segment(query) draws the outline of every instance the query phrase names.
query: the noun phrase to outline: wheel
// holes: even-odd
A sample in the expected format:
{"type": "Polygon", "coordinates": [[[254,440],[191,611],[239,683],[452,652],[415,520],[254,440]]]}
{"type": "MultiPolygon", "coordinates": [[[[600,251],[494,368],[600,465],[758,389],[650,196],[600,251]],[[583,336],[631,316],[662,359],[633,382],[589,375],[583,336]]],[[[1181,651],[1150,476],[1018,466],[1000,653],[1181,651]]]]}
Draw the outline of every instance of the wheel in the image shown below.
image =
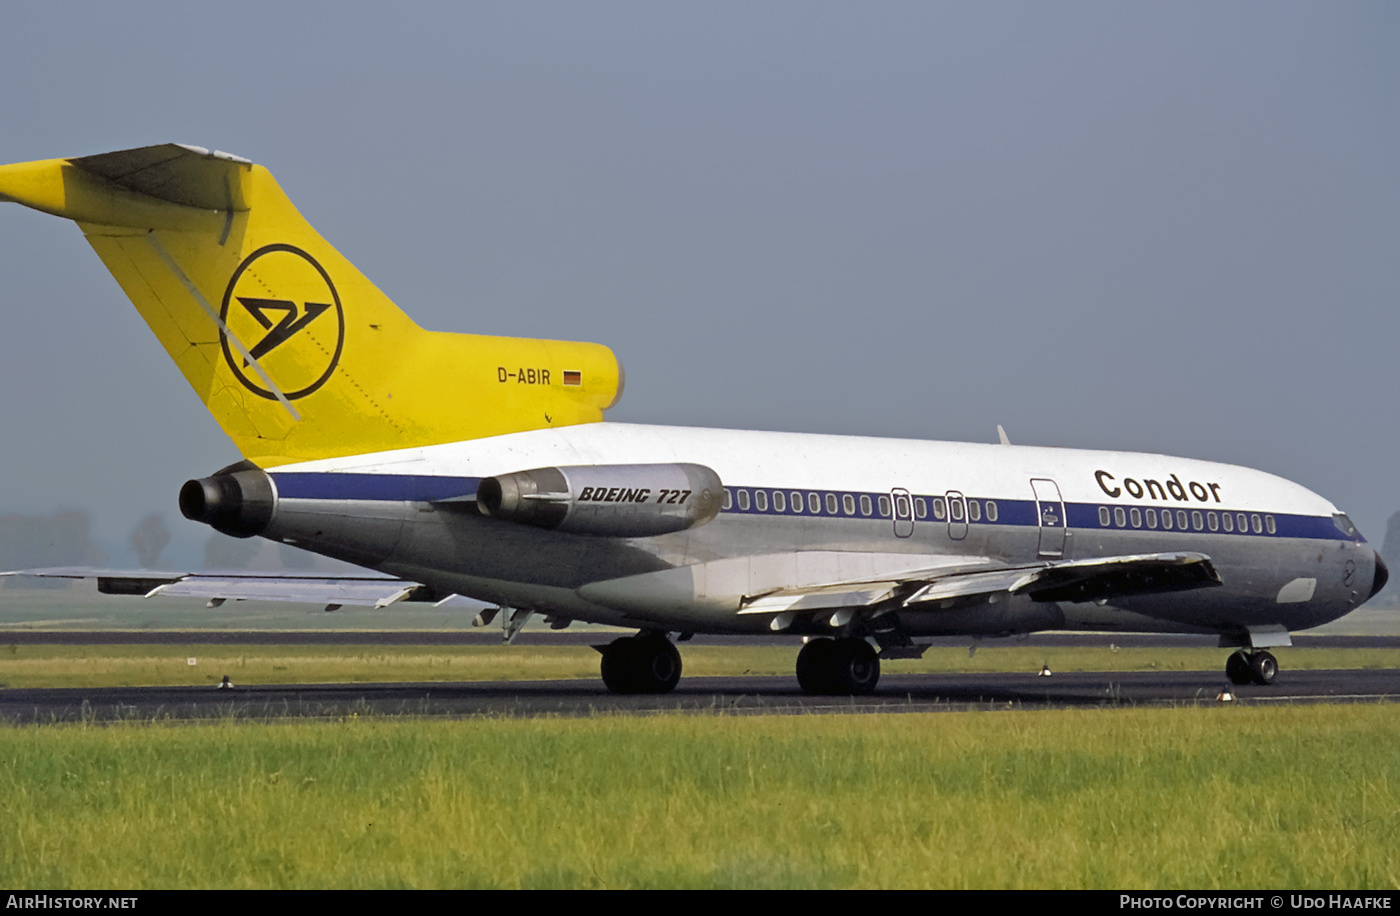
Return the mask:
{"type": "Polygon", "coordinates": [[[1270,685],[1274,680],[1278,671],[1277,661],[1273,655],[1266,651],[1261,651],[1254,654],[1250,661],[1252,676],[1255,683],[1264,686],[1270,685]]]}
{"type": "Polygon", "coordinates": [[[603,681],[611,692],[624,694],[651,693],[665,693],[674,689],[680,678],[682,667],[679,651],[664,636],[648,634],[616,639],[602,650],[601,672],[603,681]]]}
{"type": "Polygon", "coordinates": [[[873,648],[864,640],[853,638],[832,639],[819,637],[804,645],[797,658],[797,675],[799,684],[804,692],[817,695],[862,695],[872,692],[878,682],[880,671],[879,659],[873,648]]]}
{"type": "Polygon", "coordinates": [[[1237,685],[1243,685],[1253,682],[1254,676],[1251,664],[1251,660],[1244,650],[1240,650],[1231,654],[1226,663],[1225,671],[1231,683],[1237,685]]]}
{"type": "Polygon", "coordinates": [[[803,691],[809,694],[822,695],[833,692],[830,680],[831,659],[835,650],[835,642],[828,638],[816,638],[805,643],[799,653],[796,665],[796,672],[799,685],[803,691]]]}
{"type": "Polygon", "coordinates": [[[673,691],[681,677],[682,663],[678,649],[664,636],[651,634],[635,637],[636,644],[633,649],[633,680],[638,692],[658,694],[673,691]]]}
{"type": "Polygon", "coordinates": [[[844,638],[836,641],[833,662],[831,669],[835,692],[845,695],[865,695],[874,691],[880,676],[880,665],[877,653],[864,639],[844,638]]]}
{"type": "Polygon", "coordinates": [[[615,640],[602,649],[601,673],[605,686],[613,693],[627,694],[637,692],[633,684],[633,670],[636,666],[634,659],[635,637],[623,637],[615,640]]]}

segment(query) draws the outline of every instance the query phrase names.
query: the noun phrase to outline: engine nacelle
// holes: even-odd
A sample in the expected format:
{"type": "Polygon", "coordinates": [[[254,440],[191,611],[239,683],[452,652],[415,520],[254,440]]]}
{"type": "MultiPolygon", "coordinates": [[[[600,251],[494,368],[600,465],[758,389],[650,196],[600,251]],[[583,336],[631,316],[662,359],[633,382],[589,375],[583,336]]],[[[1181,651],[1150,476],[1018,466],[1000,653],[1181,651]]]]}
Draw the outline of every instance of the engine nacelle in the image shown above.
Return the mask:
{"type": "Polygon", "coordinates": [[[478,487],[477,502],[482,512],[489,516],[562,532],[609,537],[646,537],[684,530],[710,521],[720,512],[724,488],[716,472],[702,465],[679,463],[634,465],[592,465],[542,468],[482,479],[478,487]]]}
{"type": "Polygon", "coordinates": [[[267,474],[251,463],[245,461],[225,468],[208,477],[187,481],[180,490],[179,503],[182,514],[188,519],[208,524],[216,530],[227,535],[243,538],[252,537],[262,532],[271,520],[276,500],[273,487],[267,474]]]}

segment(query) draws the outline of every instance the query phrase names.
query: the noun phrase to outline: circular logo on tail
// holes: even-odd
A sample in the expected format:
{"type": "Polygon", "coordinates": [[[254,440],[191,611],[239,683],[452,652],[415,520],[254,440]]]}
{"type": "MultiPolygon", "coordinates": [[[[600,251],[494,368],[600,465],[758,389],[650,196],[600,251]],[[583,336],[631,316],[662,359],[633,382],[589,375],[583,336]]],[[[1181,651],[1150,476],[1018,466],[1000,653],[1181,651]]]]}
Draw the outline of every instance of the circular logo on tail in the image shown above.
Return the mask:
{"type": "Polygon", "coordinates": [[[339,295],[326,270],[308,253],[289,244],[271,244],[251,253],[234,271],[222,300],[220,340],[226,363],[244,387],[258,396],[275,400],[274,386],[290,401],[315,392],[327,381],[340,359],[345,335],[345,320],[339,295]]]}

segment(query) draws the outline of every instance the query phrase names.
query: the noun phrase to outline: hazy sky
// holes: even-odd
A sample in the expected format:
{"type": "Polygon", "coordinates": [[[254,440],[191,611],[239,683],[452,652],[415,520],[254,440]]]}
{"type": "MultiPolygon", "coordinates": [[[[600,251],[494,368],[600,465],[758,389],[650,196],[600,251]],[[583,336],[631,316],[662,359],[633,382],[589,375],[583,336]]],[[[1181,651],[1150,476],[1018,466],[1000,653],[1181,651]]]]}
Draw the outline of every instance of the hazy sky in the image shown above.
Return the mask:
{"type": "MultiPolygon", "coordinates": [[[[174,140],[231,151],[268,166],[308,220],[421,324],[432,329],[593,340],[608,344],[626,365],[628,390],[610,420],[991,441],[1000,422],[1016,443],[1158,451],[1255,466],[1303,483],[1346,509],[1374,542],[1400,503],[1400,5],[1393,3],[922,3],[68,4],[6,2],[0,63],[0,162],[89,154],[174,140]]],[[[203,540],[208,530],[178,518],[177,487],[238,457],[71,222],[0,204],[0,423],[0,512],[88,508],[103,539],[121,543],[144,514],[159,509],[179,538],[203,540]]]]}

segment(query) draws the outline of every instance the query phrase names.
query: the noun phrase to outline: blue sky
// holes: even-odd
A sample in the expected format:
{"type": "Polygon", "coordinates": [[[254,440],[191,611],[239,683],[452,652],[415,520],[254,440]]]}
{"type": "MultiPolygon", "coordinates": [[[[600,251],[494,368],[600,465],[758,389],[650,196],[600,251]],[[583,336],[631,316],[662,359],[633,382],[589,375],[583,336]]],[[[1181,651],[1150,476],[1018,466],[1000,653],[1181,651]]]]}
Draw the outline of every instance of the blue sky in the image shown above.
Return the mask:
{"type": "MultiPolygon", "coordinates": [[[[426,328],[601,341],[627,366],[628,391],[611,420],[991,441],[1000,422],[1017,443],[1155,451],[1244,464],[1292,478],[1338,503],[1377,542],[1400,500],[1396,354],[1400,247],[1400,5],[1381,3],[927,3],[253,4],[6,4],[0,162],[80,155],[174,140],[227,150],[267,165],[312,224],[426,328]]],[[[161,510],[178,540],[201,543],[208,530],[181,520],[173,502],[180,483],[238,458],[71,223],[0,205],[0,416],[8,433],[0,458],[0,512],[86,508],[104,542],[121,543],[144,514],[161,510]]]]}

